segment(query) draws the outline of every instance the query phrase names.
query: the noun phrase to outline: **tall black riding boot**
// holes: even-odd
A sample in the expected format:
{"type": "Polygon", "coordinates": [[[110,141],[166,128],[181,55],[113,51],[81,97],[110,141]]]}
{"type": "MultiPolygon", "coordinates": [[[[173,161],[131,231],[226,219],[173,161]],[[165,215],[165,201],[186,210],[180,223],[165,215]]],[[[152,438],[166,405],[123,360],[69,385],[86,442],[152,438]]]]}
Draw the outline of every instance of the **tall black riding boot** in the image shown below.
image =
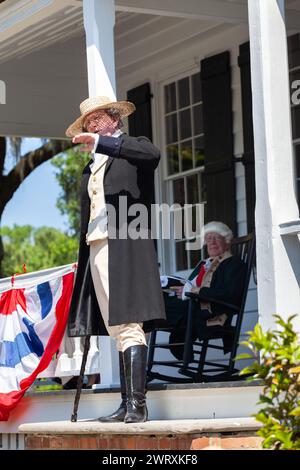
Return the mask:
{"type": "Polygon", "coordinates": [[[126,386],[125,379],[124,362],[123,353],[119,351],[119,361],[120,381],[121,393],[122,401],[119,408],[113,413],[109,416],[103,417],[98,418],[98,421],[103,422],[109,423],[118,422],[123,422],[127,411],[127,403],[126,386]]]}
{"type": "Polygon", "coordinates": [[[148,415],[145,396],[146,376],[147,354],[147,346],[143,345],[136,345],[130,347],[125,350],[124,355],[125,376],[127,397],[127,411],[124,422],[127,423],[138,423],[147,421],[148,415]]]}

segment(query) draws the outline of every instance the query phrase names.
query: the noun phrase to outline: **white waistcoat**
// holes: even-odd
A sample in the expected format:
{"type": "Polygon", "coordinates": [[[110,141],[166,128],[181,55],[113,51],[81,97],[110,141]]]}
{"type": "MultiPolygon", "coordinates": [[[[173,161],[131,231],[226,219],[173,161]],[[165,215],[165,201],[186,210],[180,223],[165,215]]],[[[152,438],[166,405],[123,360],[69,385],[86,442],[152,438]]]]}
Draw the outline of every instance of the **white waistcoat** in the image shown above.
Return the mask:
{"type": "Polygon", "coordinates": [[[88,226],[88,230],[86,236],[86,241],[88,245],[90,241],[107,238],[108,235],[107,230],[107,215],[105,201],[103,182],[105,169],[108,156],[97,154],[98,160],[97,157],[91,167],[91,173],[88,184],[88,193],[91,201],[90,208],[90,218],[88,226]]]}
{"type": "MultiPolygon", "coordinates": [[[[90,199],[90,218],[86,238],[86,242],[89,246],[89,242],[96,240],[108,238],[107,225],[107,215],[103,183],[106,164],[108,157],[107,155],[94,153],[94,162],[90,165],[91,173],[88,184],[88,192],[90,199]]],[[[117,137],[122,134],[122,130],[117,130],[112,137],[117,137]]]]}

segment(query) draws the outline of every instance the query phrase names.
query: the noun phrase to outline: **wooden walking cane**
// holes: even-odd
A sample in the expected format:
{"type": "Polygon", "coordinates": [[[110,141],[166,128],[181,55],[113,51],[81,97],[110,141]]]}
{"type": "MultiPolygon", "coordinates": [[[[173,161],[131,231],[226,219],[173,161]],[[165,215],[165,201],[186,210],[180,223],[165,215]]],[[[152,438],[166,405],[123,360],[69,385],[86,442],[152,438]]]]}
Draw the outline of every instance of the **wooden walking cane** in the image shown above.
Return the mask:
{"type": "Polygon", "coordinates": [[[84,348],[81,366],[80,373],[77,384],[77,389],[74,401],[73,412],[71,418],[71,422],[76,422],[77,420],[77,414],[79,403],[82,388],[84,377],[85,368],[87,359],[88,353],[90,346],[90,335],[87,335],[85,339],[84,348]]]}

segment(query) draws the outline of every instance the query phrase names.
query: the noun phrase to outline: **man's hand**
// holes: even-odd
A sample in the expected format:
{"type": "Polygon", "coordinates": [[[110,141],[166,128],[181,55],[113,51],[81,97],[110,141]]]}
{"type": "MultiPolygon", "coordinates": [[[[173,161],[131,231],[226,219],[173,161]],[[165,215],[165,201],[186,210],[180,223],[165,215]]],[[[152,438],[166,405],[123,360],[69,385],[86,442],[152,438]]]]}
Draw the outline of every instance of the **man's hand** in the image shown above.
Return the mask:
{"type": "Polygon", "coordinates": [[[92,152],[94,149],[95,145],[98,140],[99,136],[98,134],[90,133],[80,133],[82,134],[77,134],[72,140],[73,143],[76,144],[78,143],[85,144],[81,149],[82,152],[92,152]]]}

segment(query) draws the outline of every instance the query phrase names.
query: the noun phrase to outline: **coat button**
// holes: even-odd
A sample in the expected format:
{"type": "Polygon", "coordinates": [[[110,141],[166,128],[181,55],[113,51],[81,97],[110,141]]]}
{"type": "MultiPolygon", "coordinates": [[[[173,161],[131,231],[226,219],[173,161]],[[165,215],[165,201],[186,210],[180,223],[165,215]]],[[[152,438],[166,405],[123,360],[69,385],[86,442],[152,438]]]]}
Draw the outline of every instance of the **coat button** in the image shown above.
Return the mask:
{"type": "Polygon", "coordinates": [[[96,190],[93,190],[93,193],[94,195],[98,193],[97,192],[96,190]]]}
{"type": "Polygon", "coordinates": [[[95,204],[93,202],[92,207],[93,208],[95,208],[95,204]]]}

